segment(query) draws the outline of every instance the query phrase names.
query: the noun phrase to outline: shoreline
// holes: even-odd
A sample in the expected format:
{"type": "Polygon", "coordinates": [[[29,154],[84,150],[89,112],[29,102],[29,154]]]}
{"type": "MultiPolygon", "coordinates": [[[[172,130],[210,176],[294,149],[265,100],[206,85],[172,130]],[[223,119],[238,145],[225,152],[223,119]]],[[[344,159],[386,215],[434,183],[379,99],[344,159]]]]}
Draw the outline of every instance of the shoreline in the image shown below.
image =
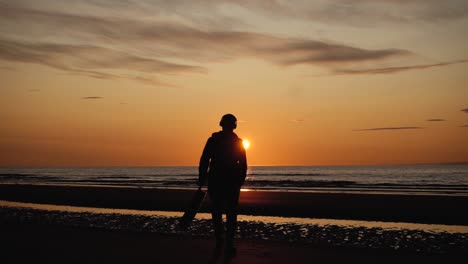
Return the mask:
{"type": "MultiPolygon", "coordinates": [[[[281,192],[259,191],[241,191],[239,214],[252,215],[339,219],[437,224],[468,225],[468,217],[462,209],[468,204],[468,197],[464,196],[389,194],[361,193],[342,193],[281,192]]],[[[61,205],[144,210],[177,211],[184,211],[188,204],[195,190],[191,189],[170,189],[131,187],[73,186],[64,185],[0,184],[0,200],[61,205]]],[[[200,208],[200,212],[210,212],[210,202],[207,197],[200,208]]]]}
{"type": "MultiPolygon", "coordinates": [[[[337,194],[368,194],[391,195],[420,195],[443,196],[455,196],[468,197],[468,192],[466,192],[461,188],[462,192],[457,192],[457,190],[447,190],[442,187],[435,189],[424,189],[410,188],[406,189],[402,188],[395,188],[377,187],[377,189],[356,187],[321,187],[307,188],[295,187],[287,189],[278,188],[260,187],[250,188],[248,186],[241,188],[241,192],[262,192],[285,193],[314,193],[337,194]]],[[[191,191],[199,189],[197,186],[191,186],[187,187],[179,186],[150,186],[130,185],[96,184],[61,183],[46,183],[40,182],[36,183],[32,182],[25,183],[21,182],[0,182],[0,187],[3,185],[11,185],[20,186],[24,185],[39,186],[51,186],[74,187],[85,187],[104,188],[141,189],[164,190],[187,190],[191,191]]],[[[203,186],[203,190],[207,190],[207,186],[203,186]]]]}

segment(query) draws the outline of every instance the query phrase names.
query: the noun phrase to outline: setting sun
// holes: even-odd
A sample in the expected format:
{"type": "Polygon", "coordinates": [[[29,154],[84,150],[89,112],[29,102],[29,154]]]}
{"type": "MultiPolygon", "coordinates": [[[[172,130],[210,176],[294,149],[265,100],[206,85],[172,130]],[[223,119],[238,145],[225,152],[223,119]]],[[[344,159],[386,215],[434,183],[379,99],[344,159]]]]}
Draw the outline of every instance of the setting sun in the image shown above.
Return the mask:
{"type": "Polygon", "coordinates": [[[248,140],[243,140],[243,145],[245,149],[248,149],[250,146],[250,141],[248,140]]]}

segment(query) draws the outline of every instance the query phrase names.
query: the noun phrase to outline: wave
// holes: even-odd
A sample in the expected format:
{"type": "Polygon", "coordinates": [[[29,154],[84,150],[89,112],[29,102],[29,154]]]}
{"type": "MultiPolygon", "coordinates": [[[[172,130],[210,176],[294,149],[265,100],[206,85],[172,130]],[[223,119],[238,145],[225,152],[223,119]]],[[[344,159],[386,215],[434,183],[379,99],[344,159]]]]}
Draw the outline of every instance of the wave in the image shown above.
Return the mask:
{"type": "Polygon", "coordinates": [[[305,176],[303,177],[310,176],[329,176],[329,174],[315,173],[248,173],[247,177],[248,176],[289,176],[305,176]]]}
{"type": "MultiPolygon", "coordinates": [[[[8,183],[52,183],[75,184],[106,185],[133,186],[141,186],[156,187],[160,186],[169,187],[192,187],[196,186],[198,174],[185,174],[184,176],[168,175],[161,177],[134,175],[131,176],[119,174],[105,175],[73,175],[59,176],[23,173],[4,173],[0,175],[0,182],[8,183]]],[[[444,191],[444,190],[468,192],[468,184],[441,184],[422,181],[411,183],[368,182],[364,181],[338,180],[316,180],[296,178],[275,180],[274,177],[264,180],[253,177],[247,179],[245,183],[245,188],[260,189],[271,188],[275,189],[280,188],[290,189],[303,188],[307,189],[322,188],[336,188],[390,190],[398,189],[403,190],[424,190],[444,191]]],[[[311,173],[303,174],[289,173],[291,174],[277,173],[273,174],[269,173],[261,174],[250,174],[250,175],[281,176],[287,175],[291,176],[320,175],[311,173]]]]}
{"type": "Polygon", "coordinates": [[[0,180],[23,180],[36,179],[40,179],[41,181],[45,181],[63,178],[61,177],[54,176],[50,176],[31,174],[0,174],[0,180]]]}
{"type": "Polygon", "coordinates": [[[254,180],[250,181],[246,181],[244,185],[253,187],[258,186],[279,186],[288,187],[286,186],[295,187],[343,187],[352,185],[357,183],[353,181],[314,181],[306,180],[302,181],[286,180],[280,180],[276,181],[272,180],[254,180]]]}

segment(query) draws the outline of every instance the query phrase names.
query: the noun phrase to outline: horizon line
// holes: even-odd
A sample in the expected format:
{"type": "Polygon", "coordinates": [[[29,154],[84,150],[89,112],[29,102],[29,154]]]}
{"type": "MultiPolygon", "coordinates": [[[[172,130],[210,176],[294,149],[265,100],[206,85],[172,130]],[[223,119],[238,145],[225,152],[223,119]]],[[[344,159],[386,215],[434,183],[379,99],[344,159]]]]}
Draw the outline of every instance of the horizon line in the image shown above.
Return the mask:
{"type": "MultiPolygon", "coordinates": [[[[339,164],[331,165],[333,164],[325,165],[262,165],[250,165],[247,167],[333,167],[370,166],[405,166],[428,165],[468,165],[468,161],[458,161],[454,162],[433,162],[423,163],[425,162],[417,163],[401,163],[379,164],[339,164]]],[[[0,169],[5,168],[101,168],[110,167],[108,168],[116,167],[114,168],[131,167],[139,168],[148,167],[198,167],[198,165],[44,165],[8,166],[4,166],[0,165],[0,169]]]]}

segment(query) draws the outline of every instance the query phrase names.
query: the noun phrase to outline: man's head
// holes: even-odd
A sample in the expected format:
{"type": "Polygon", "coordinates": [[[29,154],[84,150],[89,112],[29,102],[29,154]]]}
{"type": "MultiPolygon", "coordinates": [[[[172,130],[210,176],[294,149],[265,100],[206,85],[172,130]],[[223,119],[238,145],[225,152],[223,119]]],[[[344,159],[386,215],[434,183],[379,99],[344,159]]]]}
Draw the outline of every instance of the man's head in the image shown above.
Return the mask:
{"type": "Polygon", "coordinates": [[[232,130],[236,129],[237,125],[237,120],[235,116],[231,114],[227,114],[223,116],[220,122],[220,126],[224,129],[222,130],[232,130]]]}

